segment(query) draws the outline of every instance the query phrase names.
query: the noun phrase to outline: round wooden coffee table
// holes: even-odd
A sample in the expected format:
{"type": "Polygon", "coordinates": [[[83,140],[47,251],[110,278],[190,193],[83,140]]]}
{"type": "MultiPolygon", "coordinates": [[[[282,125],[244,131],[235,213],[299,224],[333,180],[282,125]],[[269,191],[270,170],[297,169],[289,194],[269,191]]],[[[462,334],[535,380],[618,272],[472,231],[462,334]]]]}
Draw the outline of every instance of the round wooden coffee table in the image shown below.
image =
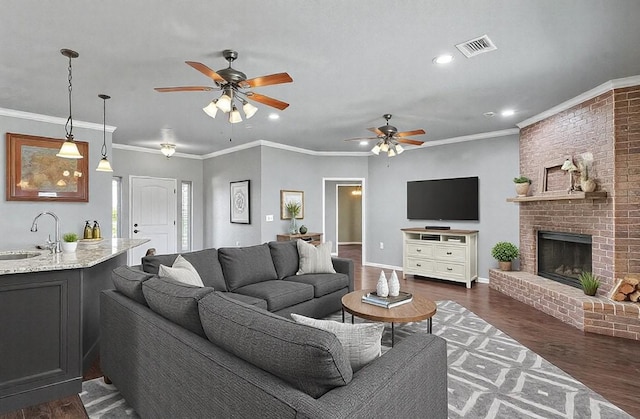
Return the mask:
{"type": "MultiPolygon", "coordinates": [[[[411,302],[391,308],[385,308],[362,302],[362,296],[375,290],[358,290],[347,294],[342,297],[342,321],[345,321],[344,315],[345,311],[353,315],[368,320],[382,322],[387,322],[391,323],[392,329],[392,347],[394,343],[394,323],[402,323],[428,320],[427,329],[428,333],[432,333],[432,318],[435,314],[437,310],[437,305],[432,301],[418,295],[414,294],[411,302]]],[[[355,321],[352,316],[352,323],[355,321]]]]}

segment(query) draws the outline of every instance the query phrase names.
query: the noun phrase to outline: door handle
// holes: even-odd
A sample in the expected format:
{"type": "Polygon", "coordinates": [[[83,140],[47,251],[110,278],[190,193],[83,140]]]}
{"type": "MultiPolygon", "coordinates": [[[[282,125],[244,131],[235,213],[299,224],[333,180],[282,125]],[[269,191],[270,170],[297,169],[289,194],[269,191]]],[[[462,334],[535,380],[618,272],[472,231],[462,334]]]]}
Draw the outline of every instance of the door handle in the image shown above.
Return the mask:
{"type": "Polygon", "coordinates": [[[140,231],[136,229],[135,228],[133,232],[137,234],[137,233],[140,231]]]}

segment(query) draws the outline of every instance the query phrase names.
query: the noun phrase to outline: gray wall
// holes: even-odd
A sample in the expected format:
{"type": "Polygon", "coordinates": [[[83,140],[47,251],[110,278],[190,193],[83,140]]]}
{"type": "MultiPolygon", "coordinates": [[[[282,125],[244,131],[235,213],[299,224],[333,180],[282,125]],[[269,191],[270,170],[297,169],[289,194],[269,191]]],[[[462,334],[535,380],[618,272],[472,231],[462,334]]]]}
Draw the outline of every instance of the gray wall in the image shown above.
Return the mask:
{"type": "Polygon", "coordinates": [[[309,232],[322,232],[322,187],[323,177],[366,177],[367,167],[366,158],[354,157],[317,156],[266,146],[257,146],[250,148],[210,158],[204,161],[205,247],[241,246],[252,245],[275,240],[278,234],[288,233],[289,220],[280,220],[280,190],[299,190],[304,192],[304,218],[297,223],[306,225],[309,232]],[[248,179],[251,181],[251,225],[231,224],[229,218],[229,182],[248,179]],[[273,223],[265,220],[267,215],[273,215],[273,223]]]}
{"type": "Polygon", "coordinates": [[[261,243],[261,186],[263,179],[261,179],[261,154],[259,146],[210,158],[205,160],[203,165],[204,197],[204,239],[205,247],[212,247],[247,246],[261,243]],[[250,224],[236,224],[230,222],[230,182],[250,180],[250,224]]]}
{"type": "MultiPolygon", "coordinates": [[[[186,158],[175,155],[168,160],[158,149],[157,153],[114,148],[112,162],[113,176],[118,176],[122,178],[122,211],[121,224],[123,237],[129,237],[130,176],[142,176],[173,179],[177,179],[177,203],[176,214],[181,214],[181,190],[180,186],[182,181],[190,181],[192,185],[192,195],[193,199],[192,206],[192,250],[201,250],[204,246],[203,215],[204,208],[203,195],[203,160],[190,158],[186,158]]],[[[181,233],[178,222],[177,235],[177,249],[180,249],[181,233]]]]}
{"type": "Polygon", "coordinates": [[[519,135],[514,135],[492,139],[478,140],[413,150],[391,159],[373,156],[369,158],[369,176],[366,201],[367,209],[366,229],[367,233],[367,261],[391,266],[402,266],[402,235],[400,229],[408,227],[423,227],[427,225],[447,225],[453,228],[479,230],[478,240],[479,276],[488,279],[488,269],[497,264],[490,255],[490,249],[498,241],[511,241],[518,244],[518,205],[506,202],[507,198],[515,195],[512,179],[519,174],[519,135]],[[453,221],[409,221],[406,217],[406,181],[462,177],[479,176],[480,222],[453,221]],[[384,251],[379,248],[380,242],[384,242],[384,251]]]}
{"type": "MultiPolygon", "coordinates": [[[[89,142],[89,203],[55,202],[6,201],[6,181],[1,182],[5,190],[0,203],[0,238],[0,250],[13,250],[31,248],[46,241],[48,235],[54,236],[54,222],[50,216],[42,217],[39,221],[39,231],[35,233],[30,232],[31,223],[35,216],[44,211],[54,212],[60,219],[60,233],[75,232],[82,235],[85,220],[96,220],[101,224],[103,231],[108,232],[111,221],[111,194],[106,192],[111,190],[111,173],[95,171],[101,156],[100,152],[103,139],[103,131],[79,127],[75,124],[73,132],[75,140],[89,142]]],[[[0,150],[0,160],[3,164],[2,174],[6,173],[6,136],[7,132],[61,139],[65,137],[64,122],[60,124],[6,116],[0,116],[0,133],[5,141],[0,150]]],[[[107,132],[106,139],[109,158],[111,156],[111,133],[107,132]]],[[[99,121],[101,127],[103,121],[99,121]]]]}

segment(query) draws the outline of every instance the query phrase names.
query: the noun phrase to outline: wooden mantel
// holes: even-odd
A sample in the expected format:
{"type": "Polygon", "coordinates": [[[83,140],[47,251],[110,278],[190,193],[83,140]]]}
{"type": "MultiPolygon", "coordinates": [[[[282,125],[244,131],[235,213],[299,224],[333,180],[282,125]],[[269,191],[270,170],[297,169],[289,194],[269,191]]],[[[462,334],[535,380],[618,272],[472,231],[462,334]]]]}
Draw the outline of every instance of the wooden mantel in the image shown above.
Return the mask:
{"type": "Polygon", "coordinates": [[[506,199],[507,202],[513,202],[517,203],[524,202],[549,201],[570,200],[586,200],[605,199],[607,196],[607,192],[603,191],[590,192],[576,191],[569,193],[550,193],[532,196],[516,197],[506,199]]]}

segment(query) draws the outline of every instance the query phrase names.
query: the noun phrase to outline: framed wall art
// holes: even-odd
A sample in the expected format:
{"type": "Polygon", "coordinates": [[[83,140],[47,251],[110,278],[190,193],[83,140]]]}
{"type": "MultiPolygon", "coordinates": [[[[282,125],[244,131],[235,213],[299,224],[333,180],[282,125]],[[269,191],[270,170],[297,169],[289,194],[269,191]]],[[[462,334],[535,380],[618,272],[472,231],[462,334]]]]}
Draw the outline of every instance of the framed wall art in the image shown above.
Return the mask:
{"type": "Polygon", "coordinates": [[[88,154],[89,146],[87,142],[76,141],[80,154],[85,157],[81,159],[70,159],[62,158],[55,156],[65,140],[11,133],[6,133],[6,201],[49,201],[88,202],[89,198],[88,154]]]}
{"type": "Polygon", "coordinates": [[[230,219],[231,223],[250,224],[250,181],[248,180],[240,181],[230,182],[230,219]]]}
{"type": "Polygon", "coordinates": [[[287,204],[295,203],[299,204],[299,211],[295,218],[298,219],[304,219],[304,191],[284,190],[280,190],[280,208],[281,212],[280,217],[283,220],[292,218],[287,208],[287,204]]]}

